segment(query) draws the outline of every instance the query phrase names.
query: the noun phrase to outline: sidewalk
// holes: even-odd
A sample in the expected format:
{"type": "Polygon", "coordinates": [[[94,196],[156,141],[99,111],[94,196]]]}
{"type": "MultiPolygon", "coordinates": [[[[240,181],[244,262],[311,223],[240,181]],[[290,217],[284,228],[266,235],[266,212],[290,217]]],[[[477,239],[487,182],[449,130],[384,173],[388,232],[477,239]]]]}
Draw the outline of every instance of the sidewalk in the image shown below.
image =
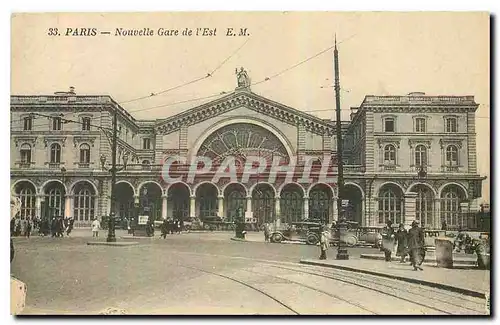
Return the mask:
{"type": "Polygon", "coordinates": [[[333,255],[331,259],[325,261],[308,259],[299,261],[304,264],[326,267],[390,278],[456,292],[466,295],[477,297],[484,298],[486,292],[490,292],[490,271],[473,268],[447,269],[434,266],[424,265],[424,271],[414,271],[408,262],[403,264],[399,263],[365,259],[353,258],[349,260],[335,260],[333,255]]]}

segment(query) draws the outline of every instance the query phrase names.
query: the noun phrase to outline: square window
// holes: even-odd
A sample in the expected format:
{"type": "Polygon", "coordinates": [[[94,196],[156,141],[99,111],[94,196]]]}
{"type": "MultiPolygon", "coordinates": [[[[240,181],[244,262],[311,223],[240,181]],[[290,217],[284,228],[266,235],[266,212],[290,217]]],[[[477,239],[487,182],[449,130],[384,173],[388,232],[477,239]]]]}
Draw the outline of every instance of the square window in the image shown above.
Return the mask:
{"type": "Polygon", "coordinates": [[[82,120],[82,131],[90,131],[90,123],[91,119],[88,117],[83,117],[82,120]]]}
{"type": "Polygon", "coordinates": [[[426,132],[426,122],[425,118],[418,118],[416,120],[416,124],[415,126],[416,130],[414,131],[419,132],[426,132]]]}
{"type": "Polygon", "coordinates": [[[395,132],[395,123],[394,119],[390,118],[386,118],[384,122],[384,131],[387,132],[395,132]]]}
{"type": "Polygon", "coordinates": [[[52,130],[58,131],[62,129],[62,121],[61,117],[53,117],[52,122],[52,130]]]}
{"type": "Polygon", "coordinates": [[[31,117],[25,117],[23,120],[24,124],[23,127],[24,125],[24,130],[27,131],[33,130],[32,129],[32,124],[33,118],[31,117]]]}
{"type": "Polygon", "coordinates": [[[446,132],[449,133],[454,133],[458,132],[457,118],[447,118],[446,121],[446,132]]]}

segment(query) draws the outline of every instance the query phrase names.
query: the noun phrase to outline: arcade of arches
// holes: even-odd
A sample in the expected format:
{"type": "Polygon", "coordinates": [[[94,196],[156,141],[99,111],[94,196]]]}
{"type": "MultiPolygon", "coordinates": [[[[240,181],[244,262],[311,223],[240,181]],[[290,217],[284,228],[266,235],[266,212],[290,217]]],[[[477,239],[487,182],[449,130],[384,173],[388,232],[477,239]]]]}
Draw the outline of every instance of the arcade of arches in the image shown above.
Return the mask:
{"type": "MultiPolygon", "coordinates": [[[[118,217],[131,218],[135,212],[134,207],[148,206],[153,219],[218,216],[228,221],[233,221],[238,208],[242,208],[246,217],[253,218],[257,223],[272,222],[276,219],[283,223],[289,223],[311,218],[319,218],[328,223],[338,218],[336,193],[329,184],[315,183],[306,188],[297,183],[288,183],[278,188],[270,184],[262,182],[250,188],[240,183],[231,183],[221,188],[207,181],[191,187],[183,183],[175,183],[163,188],[157,183],[152,181],[143,183],[136,190],[127,181],[119,181],[116,186],[117,196],[115,208],[118,217]]],[[[457,227],[463,225],[461,204],[467,200],[467,195],[464,189],[456,184],[447,184],[438,191],[427,184],[415,184],[405,191],[399,185],[392,183],[383,184],[368,204],[361,187],[347,183],[344,190],[350,204],[344,209],[347,219],[374,226],[381,225],[390,220],[396,223],[408,223],[407,216],[414,210],[414,217],[426,228],[439,229],[444,221],[450,227],[457,227]]],[[[57,215],[73,216],[76,222],[82,225],[89,224],[94,217],[100,217],[98,204],[99,196],[93,183],[83,180],[75,183],[68,189],[58,180],[47,181],[38,189],[31,181],[23,180],[14,184],[13,191],[21,200],[21,209],[18,215],[22,218],[38,216],[45,217],[57,215]]]]}

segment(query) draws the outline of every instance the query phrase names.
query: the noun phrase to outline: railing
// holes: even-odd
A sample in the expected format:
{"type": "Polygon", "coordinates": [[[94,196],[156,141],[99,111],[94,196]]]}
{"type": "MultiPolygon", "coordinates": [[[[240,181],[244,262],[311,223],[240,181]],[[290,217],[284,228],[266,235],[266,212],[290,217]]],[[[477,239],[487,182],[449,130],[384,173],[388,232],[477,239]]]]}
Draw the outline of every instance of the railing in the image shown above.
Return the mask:
{"type": "Polygon", "coordinates": [[[69,102],[84,103],[104,103],[112,101],[108,96],[87,96],[65,95],[60,96],[11,96],[11,104],[26,104],[49,103],[65,103],[69,102]]]}
{"type": "Polygon", "coordinates": [[[395,171],[396,169],[396,165],[383,165],[383,170],[386,171],[395,171]]]}
{"type": "Polygon", "coordinates": [[[445,104],[454,103],[459,103],[464,104],[466,103],[471,104],[475,104],[474,100],[474,96],[366,96],[364,102],[367,103],[418,103],[447,103],[445,104]]]}
{"type": "Polygon", "coordinates": [[[443,171],[448,172],[459,172],[459,166],[443,166],[443,171]]]}
{"type": "Polygon", "coordinates": [[[50,169],[58,169],[60,168],[62,164],[60,163],[55,163],[49,162],[48,165],[50,169]]]}

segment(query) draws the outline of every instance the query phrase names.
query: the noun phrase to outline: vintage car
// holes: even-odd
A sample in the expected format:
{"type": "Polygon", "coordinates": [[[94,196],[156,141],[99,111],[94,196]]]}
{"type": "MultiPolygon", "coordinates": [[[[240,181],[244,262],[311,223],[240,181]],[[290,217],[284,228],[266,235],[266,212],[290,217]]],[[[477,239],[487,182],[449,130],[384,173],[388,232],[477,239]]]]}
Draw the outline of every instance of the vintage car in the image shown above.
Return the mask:
{"type": "Polygon", "coordinates": [[[277,229],[271,232],[270,237],[270,241],[274,243],[279,243],[284,240],[291,241],[303,241],[310,245],[316,245],[319,241],[319,233],[320,223],[312,222],[296,222],[289,224],[284,224],[281,229],[277,229]]]}

